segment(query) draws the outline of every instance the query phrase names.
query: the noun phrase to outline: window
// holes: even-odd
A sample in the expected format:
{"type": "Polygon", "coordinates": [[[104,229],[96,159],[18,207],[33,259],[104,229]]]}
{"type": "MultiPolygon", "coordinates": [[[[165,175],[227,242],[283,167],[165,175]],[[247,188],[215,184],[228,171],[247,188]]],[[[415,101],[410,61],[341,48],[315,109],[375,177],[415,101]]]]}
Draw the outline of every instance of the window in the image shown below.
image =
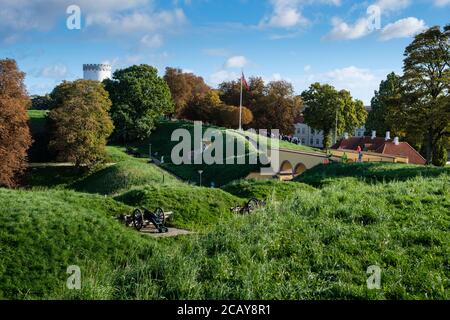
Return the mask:
{"type": "Polygon", "coordinates": [[[319,146],[320,144],[320,140],[318,139],[316,139],[316,145],[319,146]]]}
{"type": "Polygon", "coordinates": [[[311,138],[310,141],[310,145],[313,145],[314,143],[313,138],[311,138]]]}
{"type": "Polygon", "coordinates": [[[302,137],[301,141],[302,145],[305,145],[306,142],[304,137],[303,139],[302,137]]]}
{"type": "Polygon", "coordinates": [[[306,129],[304,128],[302,128],[302,134],[306,134],[306,129]]]}

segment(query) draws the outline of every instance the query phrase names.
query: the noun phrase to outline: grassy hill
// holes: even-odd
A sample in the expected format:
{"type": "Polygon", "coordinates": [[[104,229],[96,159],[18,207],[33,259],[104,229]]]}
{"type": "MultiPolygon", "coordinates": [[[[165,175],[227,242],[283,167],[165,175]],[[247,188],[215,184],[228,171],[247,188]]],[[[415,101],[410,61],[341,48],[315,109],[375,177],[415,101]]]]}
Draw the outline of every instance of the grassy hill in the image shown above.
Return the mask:
{"type": "Polygon", "coordinates": [[[0,202],[2,206],[0,213],[0,280],[0,298],[32,298],[41,297],[65,285],[66,269],[69,265],[78,265],[83,268],[88,266],[92,260],[101,261],[105,264],[112,262],[125,262],[127,258],[127,252],[129,248],[140,246],[140,236],[124,228],[111,218],[111,215],[126,212],[129,208],[113,200],[97,196],[83,195],[68,191],[17,191],[0,189],[0,202]]]}
{"type": "Polygon", "coordinates": [[[283,183],[275,181],[236,181],[220,189],[200,188],[181,182],[145,160],[127,156],[120,147],[108,147],[110,161],[117,164],[83,175],[55,168],[33,171],[29,190],[0,190],[0,298],[81,299],[237,299],[450,299],[450,240],[448,236],[450,221],[450,169],[389,164],[336,164],[316,167],[299,178],[297,182],[283,183]],[[191,229],[199,233],[173,239],[153,239],[126,228],[113,219],[115,215],[129,212],[137,206],[145,206],[152,210],[159,206],[174,212],[174,225],[191,229]],[[254,196],[269,199],[268,207],[248,216],[230,214],[229,208],[254,196]],[[69,291],[64,287],[67,279],[66,268],[71,265],[80,265],[82,273],[82,291],[69,291]],[[368,290],[366,284],[368,266],[377,265],[382,269],[382,290],[368,290]]]}
{"type": "MultiPolygon", "coordinates": [[[[200,165],[189,164],[177,165],[171,163],[171,157],[172,149],[180,142],[172,142],[171,137],[173,132],[178,129],[185,129],[190,132],[192,139],[191,144],[194,151],[194,127],[193,123],[180,121],[173,122],[169,121],[163,121],[158,124],[156,129],[152,134],[148,142],[133,145],[141,154],[148,155],[149,149],[149,143],[151,143],[152,154],[159,159],[163,156],[165,163],[161,166],[166,170],[173,173],[177,176],[188,182],[198,184],[199,182],[199,170],[203,170],[202,179],[202,185],[210,186],[212,182],[216,186],[222,186],[234,180],[244,178],[250,173],[259,170],[260,165],[250,165],[248,160],[245,165],[229,165],[223,164],[207,165],[204,164],[200,165]]],[[[227,131],[223,128],[203,126],[203,133],[209,128],[236,138],[235,149],[239,144],[245,148],[247,157],[256,151],[243,137],[230,130],[227,131]]],[[[226,158],[226,154],[223,158],[225,164],[226,158]]],[[[233,157],[236,164],[237,158],[233,157]]]]}
{"type": "Polygon", "coordinates": [[[315,189],[308,185],[295,182],[285,182],[274,180],[263,181],[243,180],[238,180],[222,187],[222,190],[239,197],[247,199],[256,198],[261,199],[284,200],[300,190],[309,191],[313,192],[315,189]]]}
{"type": "MultiPolygon", "coordinates": [[[[80,200],[77,193],[66,191],[51,191],[41,192],[0,190],[1,213],[0,240],[1,245],[0,294],[3,298],[20,297],[106,299],[381,299],[450,299],[450,288],[448,268],[450,264],[450,240],[448,236],[450,221],[450,175],[441,175],[433,178],[418,177],[400,182],[369,184],[354,178],[339,179],[314,192],[300,190],[282,202],[274,204],[250,216],[233,216],[226,220],[218,220],[216,225],[206,233],[175,239],[148,239],[122,227],[110,218],[103,201],[117,209],[125,205],[99,196],[85,195],[80,200]],[[84,283],[81,291],[64,290],[65,267],[76,263],[82,267],[84,283]],[[372,265],[378,265],[382,271],[382,290],[368,290],[366,269],[372,265]]],[[[122,197],[144,202],[155,195],[145,189],[122,197]]]]}
{"type": "Polygon", "coordinates": [[[146,207],[151,210],[160,207],[168,211],[173,211],[174,213],[172,224],[178,227],[187,228],[191,230],[202,230],[215,224],[222,220],[228,220],[233,216],[229,209],[235,206],[244,204],[243,200],[219,189],[213,189],[196,187],[185,184],[179,184],[175,185],[153,185],[142,188],[134,189],[115,198],[116,200],[135,207],[146,207]]]}
{"type": "Polygon", "coordinates": [[[361,180],[372,183],[380,182],[403,181],[416,177],[437,177],[444,174],[450,174],[450,167],[440,168],[436,167],[387,163],[352,163],[348,164],[336,163],[329,165],[320,165],[308,171],[296,178],[296,181],[318,186],[323,184],[332,179],[347,177],[355,177],[361,180]]]}

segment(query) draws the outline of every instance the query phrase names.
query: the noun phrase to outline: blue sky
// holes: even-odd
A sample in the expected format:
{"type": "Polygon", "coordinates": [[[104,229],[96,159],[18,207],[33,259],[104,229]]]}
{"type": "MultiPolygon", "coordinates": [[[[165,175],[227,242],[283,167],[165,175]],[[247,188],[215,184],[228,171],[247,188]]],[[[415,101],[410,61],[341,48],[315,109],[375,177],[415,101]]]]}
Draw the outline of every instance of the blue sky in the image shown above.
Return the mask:
{"type": "Polygon", "coordinates": [[[162,75],[166,66],[177,67],[201,75],[212,87],[223,81],[237,78],[242,66],[247,76],[261,76],[268,81],[282,79],[292,82],[298,94],[313,82],[331,83],[340,89],[349,89],[354,96],[368,104],[380,82],[391,70],[401,74],[404,48],[411,42],[411,37],[428,26],[450,24],[450,0],[383,0],[361,1],[334,0],[132,0],[0,0],[0,58],[8,57],[16,59],[21,69],[27,73],[26,83],[29,94],[42,94],[50,91],[63,80],[74,80],[82,77],[82,64],[109,62],[115,68],[144,63],[156,66],[162,75]],[[70,30],[66,27],[67,7],[74,4],[81,8],[81,30],[70,30]]]}

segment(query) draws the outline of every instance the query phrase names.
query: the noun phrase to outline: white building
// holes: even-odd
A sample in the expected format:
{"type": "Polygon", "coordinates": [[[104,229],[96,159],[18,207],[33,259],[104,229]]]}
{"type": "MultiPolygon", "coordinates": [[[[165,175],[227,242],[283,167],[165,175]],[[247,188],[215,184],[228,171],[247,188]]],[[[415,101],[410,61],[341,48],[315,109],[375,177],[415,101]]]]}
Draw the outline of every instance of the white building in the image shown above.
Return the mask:
{"type": "MultiPolygon", "coordinates": [[[[318,131],[311,128],[305,123],[296,123],[295,126],[295,132],[294,137],[298,139],[299,143],[302,145],[318,148],[324,148],[324,136],[323,131],[318,131]]],[[[366,131],[366,127],[362,127],[355,130],[354,135],[356,137],[363,137],[366,131]]],[[[339,137],[339,139],[341,138],[343,137],[339,137]]]]}
{"type": "Polygon", "coordinates": [[[84,74],[83,79],[88,80],[100,81],[101,82],[106,79],[111,79],[112,75],[112,66],[108,64],[84,64],[83,67],[83,72],[84,74]]]}
{"type": "MultiPolygon", "coordinates": [[[[299,119],[299,123],[295,124],[295,132],[294,137],[297,138],[301,145],[303,145],[318,148],[324,148],[324,135],[322,131],[318,131],[311,128],[306,124],[305,125],[303,115],[299,119]]],[[[358,137],[364,137],[366,131],[366,127],[362,127],[355,130],[353,136],[358,137]]],[[[370,106],[365,106],[366,110],[370,113],[371,107],[370,106]]],[[[343,138],[343,135],[337,139],[343,138]]]]}

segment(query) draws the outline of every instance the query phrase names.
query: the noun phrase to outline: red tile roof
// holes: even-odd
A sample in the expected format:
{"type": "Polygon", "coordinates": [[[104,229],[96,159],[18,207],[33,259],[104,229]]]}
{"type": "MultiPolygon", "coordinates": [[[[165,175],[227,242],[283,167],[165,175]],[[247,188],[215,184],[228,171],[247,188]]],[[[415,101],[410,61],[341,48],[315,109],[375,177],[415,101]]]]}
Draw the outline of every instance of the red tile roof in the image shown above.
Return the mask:
{"type": "Polygon", "coordinates": [[[426,160],[410,145],[406,142],[401,142],[397,145],[393,142],[391,140],[387,141],[383,138],[377,138],[373,139],[370,137],[365,137],[361,138],[355,137],[350,138],[341,140],[331,148],[335,149],[356,150],[360,146],[365,150],[378,153],[387,155],[396,156],[406,157],[409,159],[409,163],[414,164],[418,164],[422,165],[426,164],[426,160]]]}

